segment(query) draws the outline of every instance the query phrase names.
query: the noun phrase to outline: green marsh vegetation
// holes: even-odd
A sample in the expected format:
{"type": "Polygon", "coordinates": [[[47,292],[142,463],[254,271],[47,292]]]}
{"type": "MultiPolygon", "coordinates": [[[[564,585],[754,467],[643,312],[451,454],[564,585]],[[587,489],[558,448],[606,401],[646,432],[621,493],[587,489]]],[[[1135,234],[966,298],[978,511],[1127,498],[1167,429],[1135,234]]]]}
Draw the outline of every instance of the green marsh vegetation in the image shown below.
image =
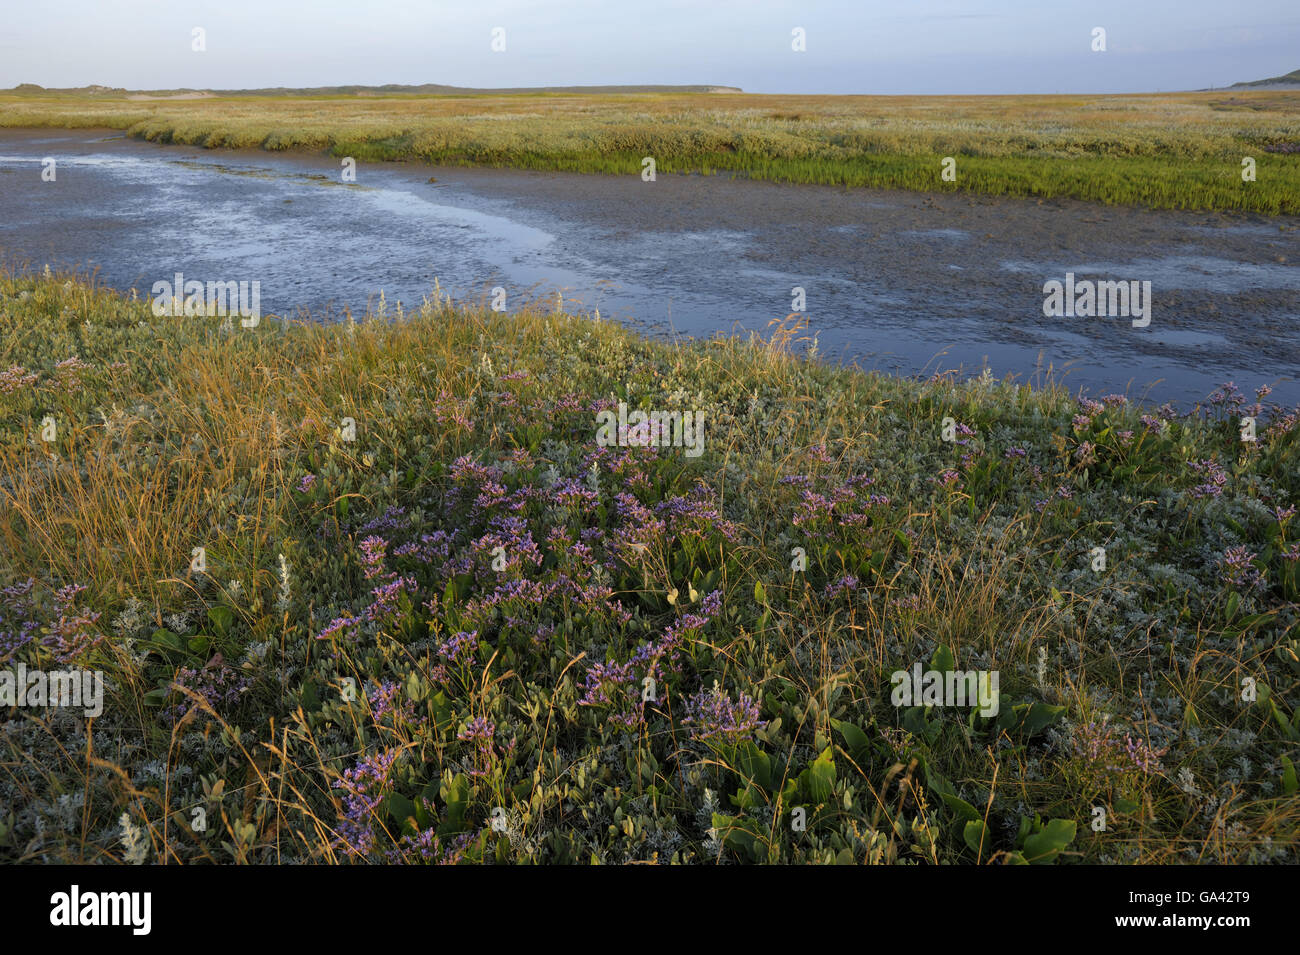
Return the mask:
{"type": "Polygon", "coordinates": [[[513,316],[436,301],[332,326],[264,320],[251,330],[213,318],[155,318],[144,302],[66,276],[0,276],[0,663],[102,670],[109,680],[104,711],[90,726],[77,712],[0,707],[0,857],[10,861],[310,861],[1059,863],[1297,862],[1300,702],[1297,414],[1227,386],[1196,409],[1142,408],[1117,395],[1094,400],[983,378],[910,380],[824,364],[796,353],[797,327],[782,325],[769,337],[657,343],[618,326],[540,308],[513,316]],[[705,452],[596,445],[595,414],[622,401],[636,408],[704,412],[705,452]],[[891,705],[891,673],[922,668],[999,671],[1000,711],[891,705]],[[1257,418],[1257,442],[1241,440],[1241,417],[1257,418]]]}
{"type": "Polygon", "coordinates": [[[0,93],[0,127],[109,127],[149,141],[207,147],[328,152],[336,157],[636,175],[645,156],[654,156],[659,171],[745,176],[784,182],[1077,199],[1168,208],[1300,215],[1300,91],[1236,91],[1098,96],[905,97],[749,95],[712,93],[302,96],[218,96],[194,100],[133,99],[121,94],[0,93]],[[941,180],[941,159],[956,158],[957,182],[941,180]],[[1256,181],[1242,182],[1242,159],[1256,160],[1256,181]]]}

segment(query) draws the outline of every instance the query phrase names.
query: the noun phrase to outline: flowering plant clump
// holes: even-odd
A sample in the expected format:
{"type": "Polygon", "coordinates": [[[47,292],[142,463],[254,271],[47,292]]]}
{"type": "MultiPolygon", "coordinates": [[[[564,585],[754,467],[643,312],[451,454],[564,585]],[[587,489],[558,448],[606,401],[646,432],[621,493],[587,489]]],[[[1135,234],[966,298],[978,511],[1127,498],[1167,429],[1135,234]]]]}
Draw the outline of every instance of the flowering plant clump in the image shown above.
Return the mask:
{"type": "Polygon", "coordinates": [[[754,731],[767,724],[759,718],[759,707],[747,694],[741,694],[738,701],[733,701],[715,684],[712,689],[695,694],[687,702],[687,714],[682,721],[691,727],[692,738],[700,741],[717,740],[733,743],[752,737],[754,731]]]}

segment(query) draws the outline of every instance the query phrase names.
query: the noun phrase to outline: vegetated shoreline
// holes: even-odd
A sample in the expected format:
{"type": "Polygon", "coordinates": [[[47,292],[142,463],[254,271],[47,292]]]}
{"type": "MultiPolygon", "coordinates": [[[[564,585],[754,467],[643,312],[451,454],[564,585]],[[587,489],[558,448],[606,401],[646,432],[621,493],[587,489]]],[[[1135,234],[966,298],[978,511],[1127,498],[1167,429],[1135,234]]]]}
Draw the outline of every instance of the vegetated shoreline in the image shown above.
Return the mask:
{"type": "Polygon", "coordinates": [[[1221,92],[1153,95],[998,97],[842,97],[764,96],[740,93],[329,97],[224,96],[182,102],[132,101],[122,97],[0,94],[0,125],[32,128],[109,126],[139,139],[213,148],[240,147],[320,153],[360,159],[639,176],[645,157],[654,157],[659,173],[726,174],[796,184],[970,192],[1017,197],[1067,197],[1102,203],[1176,209],[1300,214],[1300,156],[1290,150],[1300,141],[1300,94],[1239,91],[1226,100],[1221,92]],[[1242,159],[1255,159],[1256,180],[1242,181],[1242,159]],[[944,181],[942,159],[956,159],[956,181],[944,181]]]}
{"type": "Polygon", "coordinates": [[[664,344],[579,316],[430,307],[339,326],[153,315],[148,304],[61,275],[0,275],[0,665],[101,670],[110,680],[88,764],[85,720],[63,709],[1,707],[0,857],[11,861],[414,862],[1295,862],[1299,841],[1300,659],[1296,655],[1298,412],[1259,407],[1230,387],[1189,416],[980,379],[916,381],[820,364],[790,354],[791,327],[761,339],[664,344]],[[999,713],[894,705],[892,674],[916,668],[1000,673],[999,713]],[[704,413],[704,451],[598,445],[596,413],[618,407],[704,413]],[[1258,415],[1257,441],[1242,441],[1241,416],[1258,415]],[[193,828],[194,807],[230,824],[193,828]]]}

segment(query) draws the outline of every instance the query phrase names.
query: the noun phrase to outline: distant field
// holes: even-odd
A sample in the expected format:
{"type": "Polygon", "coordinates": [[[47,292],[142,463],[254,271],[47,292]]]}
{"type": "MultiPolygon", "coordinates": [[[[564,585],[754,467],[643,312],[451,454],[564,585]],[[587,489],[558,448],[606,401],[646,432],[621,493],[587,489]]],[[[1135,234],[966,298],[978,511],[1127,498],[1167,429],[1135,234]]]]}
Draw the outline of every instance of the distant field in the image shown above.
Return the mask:
{"type": "Polygon", "coordinates": [[[1300,92],[1233,91],[1107,96],[934,97],[782,96],[724,93],[294,96],[241,95],[191,99],[130,99],[125,91],[93,95],[44,91],[0,93],[0,127],[110,127],[143,139],[200,146],[322,151],[363,160],[401,160],[632,175],[640,173],[642,157],[654,156],[658,171],[732,174],[788,182],[1080,199],[1166,208],[1241,210],[1270,214],[1300,214],[1300,92]],[[956,159],[956,182],[941,180],[942,158],[956,159]],[[1242,160],[1255,159],[1256,181],[1242,182],[1242,160]]]}

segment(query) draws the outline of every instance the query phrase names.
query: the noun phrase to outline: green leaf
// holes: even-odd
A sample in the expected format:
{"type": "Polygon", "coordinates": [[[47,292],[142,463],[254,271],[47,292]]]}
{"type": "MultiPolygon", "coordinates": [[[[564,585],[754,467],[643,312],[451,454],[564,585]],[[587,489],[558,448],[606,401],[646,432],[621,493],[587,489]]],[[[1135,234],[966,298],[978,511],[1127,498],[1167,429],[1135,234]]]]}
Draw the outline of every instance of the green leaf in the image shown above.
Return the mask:
{"type": "Polygon", "coordinates": [[[943,796],[956,796],[956,791],[948,779],[931,765],[928,759],[921,757],[920,762],[926,785],[931,789],[943,796]]]}
{"type": "Polygon", "coordinates": [[[1283,767],[1282,782],[1284,793],[1288,795],[1295,793],[1298,787],[1297,775],[1295,767],[1292,761],[1283,753],[1280,758],[1283,767]]]}
{"type": "Polygon", "coordinates": [[[981,817],[977,810],[968,803],[956,796],[946,793],[941,793],[944,802],[957,816],[959,821],[979,821],[981,817]]]}
{"type": "Polygon", "coordinates": [[[469,783],[465,774],[457,774],[449,778],[444,775],[440,789],[440,794],[447,807],[446,819],[439,829],[439,833],[458,833],[464,831],[464,821],[469,799],[469,783]]]}
{"type": "Polygon", "coordinates": [[[770,758],[751,741],[746,741],[736,746],[732,761],[735,768],[745,781],[752,781],[764,790],[771,790],[771,771],[770,758]]]}
{"type": "Polygon", "coordinates": [[[234,616],[233,612],[228,606],[218,605],[208,608],[207,615],[218,635],[223,637],[228,635],[234,616]]]}
{"type": "Polygon", "coordinates": [[[987,828],[982,819],[977,818],[966,823],[963,829],[963,840],[970,849],[978,854],[982,854],[989,845],[990,840],[987,828]]]}
{"type": "Polygon", "coordinates": [[[922,706],[913,706],[904,710],[901,722],[904,729],[917,738],[931,745],[935,742],[942,728],[941,722],[931,722],[928,717],[927,708],[922,706]]]}
{"type": "Polygon", "coordinates": [[[395,823],[401,828],[414,832],[414,824],[410,821],[417,815],[415,803],[399,793],[391,793],[386,800],[386,805],[388,813],[395,823]]]}
{"type": "Polygon", "coordinates": [[[754,587],[754,597],[756,601],[760,606],[765,606],[767,601],[765,589],[761,581],[756,581],[754,587]]]}
{"type": "Polygon", "coordinates": [[[712,826],[721,835],[723,844],[730,848],[742,850],[753,856],[762,850],[758,843],[758,834],[755,830],[756,824],[751,820],[714,813],[712,817],[712,826]]]}
{"type": "Polygon", "coordinates": [[[757,808],[765,802],[759,789],[753,785],[748,785],[730,798],[730,802],[738,809],[743,811],[757,808]]]}
{"type": "Polygon", "coordinates": [[[804,790],[813,803],[823,804],[830,801],[836,776],[836,770],[829,746],[821,754],[800,776],[804,790]]]}
{"type": "Polygon", "coordinates": [[[871,752],[871,744],[865,733],[857,726],[846,721],[835,721],[835,727],[841,734],[845,740],[849,753],[860,766],[868,762],[871,752]]]}
{"type": "Polygon", "coordinates": [[[946,673],[955,669],[955,656],[951,649],[945,645],[940,644],[936,649],[930,661],[930,668],[941,673],[946,673]]]}
{"type": "Polygon", "coordinates": [[[1073,820],[1051,819],[1041,831],[1028,836],[1025,840],[1023,849],[1026,860],[1033,864],[1051,864],[1062,850],[1072,842],[1076,834],[1076,824],[1073,820]]]}
{"type": "Polygon", "coordinates": [[[191,652],[198,654],[206,653],[211,645],[212,639],[209,635],[203,634],[199,634],[190,638],[188,642],[188,647],[191,652]]]}
{"type": "Polygon", "coordinates": [[[995,726],[999,729],[1010,732],[1014,730],[1022,732],[1027,736],[1032,736],[1044,729],[1061,716],[1065,710],[1065,706],[1056,706],[1038,702],[1032,703],[1019,703],[1009,707],[1002,706],[995,726]]]}
{"type": "Polygon", "coordinates": [[[1022,730],[1026,735],[1031,736],[1043,730],[1058,718],[1065,712],[1065,707],[1060,705],[1050,705],[1045,703],[1037,702],[1031,705],[1024,719],[1022,730]]]}
{"type": "Polygon", "coordinates": [[[184,644],[180,636],[165,629],[159,629],[154,631],[150,638],[151,642],[159,645],[167,649],[179,651],[184,650],[184,644]]]}

